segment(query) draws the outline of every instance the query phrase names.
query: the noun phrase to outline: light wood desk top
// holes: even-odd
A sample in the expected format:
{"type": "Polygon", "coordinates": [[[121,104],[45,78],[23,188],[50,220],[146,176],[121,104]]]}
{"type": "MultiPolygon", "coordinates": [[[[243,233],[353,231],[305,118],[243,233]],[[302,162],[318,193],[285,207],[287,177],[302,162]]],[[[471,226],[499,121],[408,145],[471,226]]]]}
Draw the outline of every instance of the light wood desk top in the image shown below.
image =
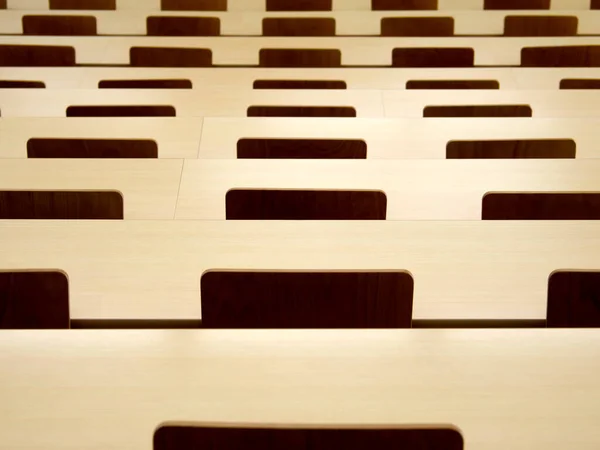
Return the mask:
{"type": "Polygon", "coordinates": [[[339,271],[408,270],[415,281],[413,319],[546,319],[548,277],[556,270],[598,270],[600,266],[600,221],[507,222],[487,221],[454,222],[431,221],[408,222],[394,221],[349,222],[327,221],[247,222],[231,221],[4,221],[0,222],[0,270],[61,269],[69,275],[71,319],[200,319],[200,277],[207,270],[224,270],[339,271]]]}
{"type": "MultiPolygon", "coordinates": [[[[32,117],[66,117],[67,107],[75,105],[166,105],[175,107],[177,117],[234,116],[246,117],[248,106],[282,105],[301,106],[341,106],[354,107],[358,117],[383,117],[381,91],[355,90],[300,91],[211,89],[207,87],[200,90],[130,90],[112,89],[108,90],[92,89],[86,90],[8,89],[0,90],[0,109],[3,117],[27,116],[32,117]]],[[[588,93],[588,98],[595,95],[588,93]]],[[[569,92],[563,91],[567,97],[569,92]]],[[[600,91],[596,94],[600,99],[600,91]]]]}
{"type": "Polygon", "coordinates": [[[0,158],[27,158],[27,141],[32,138],[69,138],[106,139],[150,139],[156,141],[158,148],[158,157],[180,159],[198,157],[198,149],[203,126],[203,119],[198,117],[188,118],[179,117],[175,118],[166,117],[122,118],[4,118],[0,119],[0,158]]]}
{"type": "Polygon", "coordinates": [[[600,34],[600,11],[580,10],[556,10],[546,11],[534,10],[512,11],[502,10],[472,11],[466,10],[444,11],[357,11],[286,12],[242,11],[166,11],[138,10],[96,11],[45,10],[0,10],[0,31],[4,34],[23,34],[22,17],[26,15],[62,16],[75,15],[96,17],[97,33],[101,35],[147,35],[146,19],[150,16],[203,17],[216,17],[220,19],[220,35],[246,35],[259,36],[263,35],[262,22],[263,18],[279,17],[294,18],[334,18],[336,35],[370,35],[377,36],[381,34],[381,19],[389,17],[452,17],[454,21],[454,35],[504,35],[505,16],[567,16],[576,17],[578,21],[577,31],[578,35],[600,34]]]}
{"type": "Polygon", "coordinates": [[[124,219],[173,219],[175,211],[182,168],[182,160],[142,160],[84,160],[4,159],[0,161],[0,190],[108,190],[121,192],[124,199],[124,219]]]}
{"type": "Polygon", "coordinates": [[[417,69],[405,68],[324,68],[318,69],[282,68],[196,68],[81,67],[0,67],[0,80],[22,80],[43,81],[47,88],[67,88],[96,89],[101,80],[172,79],[185,79],[191,81],[194,89],[221,88],[252,89],[255,80],[340,80],[346,82],[347,89],[405,89],[407,81],[416,80],[498,80],[501,89],[526,89],[530,90],[543,89],[558,90],[561,79],[600,79],[600,68],[545,68],[541,70],[534,68],[479,68],[475,70],[467,68],[421,68],[417,69]]]}
{"type": "MultiPolygon", "coordinates": [[[[304,119],[300,121],[294,118],[205,118],[198,158],[217,159],[235,159],[238,140],[245,138],[361,139],[367,143],[367,159],[446,159],[446,146],[449,141],[466,140],[556,139],[573,139],[576,143],[576,158],[600,158],[600,121],[591,118],[563,119],[497,118],[485,120],[469,119],[353,119],[351,127],[346,119],[304,119]]],[[[22,134],[31,133],[32,129],[25,127],[23,133],[19,132],[23,122],[33,119],[14,119],[13,126],[4,127],[4,134],[9,137],[14,133],[22,134]]],[[[23,144],[17,142],[17,149],[11,150],[22,155],[23,144]]],[[[0,158],[4,150],[4,145],[0,144],[0,158]]]]}
{"type": "MultiPolygon", "coordinates": [[[[495,191],[508,192],[600,192],[600,160],[414,160],[358,160],[329,161],[316,160],[185,160],[176,213],[176,219],[225,220],[225,199],[227,191],[235,189],[379,190],[387,195],[387,220],[480,220],[482,216],[482,199],[486,193],[495,191]]],[[[19,174],[24,181],[28,178],[27,172],[23,171],[19,174]]]]}
{"type": "MultiPolygon", "coordinates": [[[[483,0],[439,0],[438,8],[441,10],[483,10],[483,0]]],[[[160,10],[160,0],[117,0],[117,9],[123,9],[160,10]]],[[[228,0],[228,11],[250,10],[264,11],[266,6],[265,0],[228,0]]],[[[371,10],[371,0],[333,0],[333,10],[371,10]]],[[[589,0],[552,0],[551,5],[551,9],[565,10],[572,10],[576,9],[587,10],[591,9],[589,0]]],[[[32,10],[48,9],[48,0],[7,0],[9,9],[34,9],[32,10]]],[[[546,11],[540,11],[541,14],[546,11]]]]}
{"type": "MultiPolygon", "coordinates": [[[[14,36],[2,35],[0,39],[0,45],[49,45],[70,46],[76,48],[76,64],[130,64],[130,47],[168,47],[207,48],[212,50],[212,64],[217,65],[258,65],[260,49],[340,49],[342,65],[392,66],[392,49],[403,47],[417,48],[422,47],[450,48],[461,47],[473,48],[475,52],[475,66],[512,66],[521,64],[521,49],[525,47],[542,47],[550,45],[548,38],[462,37],[438,38],[358,37],[254,37],[250,39],[246,37],[136,37],[95,36],[91,37],[58,36],[14,36]]],[[[600,45],[600,37],[557,37],[551,39],[551,46],[571,46],[600,45]]]]}
{"type": "Polygon", "coordinates": [[[79,449],[150,450],[154,431],[163,422],[271,424],[328,426],[355,425],[453,425],[460,429],[468,450],[515,450],[576,448],[582,450],[596,450],[600,445],[600,385],[595,375],[600,371],[600,330],[421,330],[377,331],[69,331],[4,331],[0,333],[0,395],[3,407],[0,411],[1,450],[20,448],[55,450],[79,449]]]}

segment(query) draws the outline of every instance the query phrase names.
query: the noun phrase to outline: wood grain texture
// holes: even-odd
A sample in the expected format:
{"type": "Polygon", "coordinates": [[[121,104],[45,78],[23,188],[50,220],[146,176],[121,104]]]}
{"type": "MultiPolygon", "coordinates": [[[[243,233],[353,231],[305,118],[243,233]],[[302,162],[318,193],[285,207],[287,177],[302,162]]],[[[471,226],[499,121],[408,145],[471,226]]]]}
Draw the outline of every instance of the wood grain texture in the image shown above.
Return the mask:
{"type": "Polygon", "coordinates": [[[0,80],[0,89],[9,89],[13,88],[17,89],[32,88],[46,88],[45,83],[41,81],[36,81],[14,80],[0,80]]]}
{"type": "Polygon", "coordinates": [[[7,0],[0,0],[0,9],[6,9],[7,7],[7,0]]]}
{"type": "Polygon", "coordinates": [[[576,36],[578,28],[578,18],[575,16],[506,16],[504,24],[504,36],[518,37],[537,36],[543,37],[558,36],[576,36]]]}
{"type": "Polygon", "coordinates": [[[381,35],[389,37],[449,37],[454,35],[454,19],[451,17],[394,17],[392,18],[385,18],[381,19],[381,35]]]}
{"type": "Polygon", "coordinates": [[[423,117],[532,117],[533,113],[530,105],[462,105],[460,106],[429,106],[425,107],[423,117]]]}
{"type": "Polygon", "coordinates": [[[532,158],[537,159],[571,159],[576,157],[576,143],[571,139],[542,139],[528,140],[520,139],[518,140],[483,140],[461,141],[452,141],[447,144],[447,148],[446,155],[447,159],[528,159],[532,158]]]}
{"type": "Polygon", "coordinates": [[[555,272],[550,276],[548,286],[548,301],[547,326],[551,328],[600,328],[600,272],[588,271],[581,272],[560,270],[555,272]]]}
{"type": "Polygon", "coordinates": [[[22,17],[23,33],[25,35],[70,36],[93,36],[97,35],[97,30],[96,17],[92,16],[66,16],[50,15],[46,16],[40,15],[26,15],[22,17]]]}
{"type": "Polygon", "coordinates": [[[262,22],[262,32],[263,36],[336,36],[336,24],[335,19],[331,18],[264,18],[262,22]]]}
{"type": "Polygon", "coordinates": [[[220,19],[217,17],[181,17],[159,16],[149,16],[146,21],[148,36],[220,36],[220,19]]]}
{"type": "Polygon", "coordinates": [[[256,189],[232,189],[226,193],[226,220],[386,220],[387,199],[385,193],[378,191],[357,191],[295,190],[256,189]]]}
{"type": "Polygon", "coordinates": [[[406,272],[325,273],[311,272],[227,272],[209,271],[203,275],[201,280],[202,322],[204,328],[258,328],[265,329],[280,328],[303,329],[336,328],[410,328],[412,319],[413,278],[406,272]]]}
{"type": "Polygon", "coordinates": [[[116,10],[116,0],[49,0],[49,8],[52,10],[116,10]]]}
{"type": "Polygon", "coordinates": [[[98,84],[98,88],[103,89],[192,89],[193,87],[192,82],[188,79],[141,79],[121,80],[113,79],[111,80],[101,80],[98,84]]]}
{"type": "Polygon", "coordinates": [[[492,192],[485,195],[482,204],[482,220],[600,220],[600,194],[595,193],[513,193],[492,192]]]}
{"type": "Polygon", "coordinates": [[[166,48],[156,47],[132,47],[130,50],[130,64],[134,67],[208,67],[212,66],[212,52],[210,49],[198,48],[182,48],[170,47],[166,48]]]}
{"type": "Polygon", "coordinates": [[[345,81],[339,80],[287,80],[266,79],[262,80],[255,80],[253,84],[253,89],[310,89],[308,90],[323,89],[325,90],[330,89],[347,89],[347,85],[345,81]]]}
{"type": "Polygon", "coordinates": [[[75,49],[68,46],[6,45],[0,45],[0,66],[33,66],[40,67],[63,66],[76,66],[75,49]]]}
{"type": "Polygon", "coordinates": [[[336,106],[250,106],[247,111],[247,117],[356,117],[356,111],[354,107],[336,106]]]}
{"type": "Polygon", "coordinates": [[[69,289],[67,276],[63,272],[49,271],[26,271],[10,272],[0,271],[0,329],[69,329],[69,289]]]}
{"type": "Polygon", "coordinates": [[[442,68],[447,67],[470,67],[474,66],[474,50],[471,48],[394,48],[392,52],[392,67],[438,67],[442,68]]]}
{"type": "Polygon", "coordinates": [[[69,106],[66,111],[66,117],[176,117],[176,111],[173,106],[165,105],[157,105],[153,106],[143,105],[136,105],[126,106],[120,105],[108,106],[90,106],[79,105],[75,106],[69,106]]]}
{"type": "Polygon", "coordinates": [[[161,10],[168,11],[227,11],[227,0],[161,0],[161,10]]]}
{"type": "Polygon", "coordinates": [[[600,46],[556,46],[554,47],[526,47],[521,50],[521,66],[526,67],[600,67],[600,46]]]}
{"type": "Polygon", "coordinates": [[[374,10],[438,10],[438,0],[371,0],[371,9],[374,10]]]}
{"type": "Polygon", "coordinates": [[[600,89],[600,79],[586,79],[580,78],[582,79],[562,79],[560,82],[560,89],[600,89]]]}
{"type": "Polygon", "coordinates": [[[416,89],[429,90],[433,89],[448,90],[494,89],[496,90],[500,88],[499,82],[496,80],[409,80],[406,84],[406,89],[416,89]]]}
{"type": "Polygon", "coordinates": [[[72,139],[50,138],[33,138],[28,140],[27,145],[27,158],[119,158],[158,158],[158,147],[156,142],[152,140],[130,139],[72,139]]]}
{"type": "Polygon", "coordinates": [[[372,426],[368,428],[352,427],[321,429],[317,427],[310,428],[226,427],[166,425],[157,429],[154,435],[154,450],[181,450],[195,448],[207,448],[225,450],[236,450],[242,448],[249,450],[328,450],[342,448],[348,450],[398,450],[464,450],[463,439],[459,431],[453,428],[397,428],[372,426]]]}
{"type": "Polygon", "coordinates": [[[551,0],[484,0],[484,10],[546,10],[550,9],[551,0]]]}
{"type": "Polygon", "coordinates": [[[266,11],[332,11],[332,0],[266,0],[266,11]]]}
{"type": "Polygon", "coordinates": [[[118,192],[106,191],[102,192],[82,191],[0,191],[0,219],[20,220],[24,219],[47,220],[118,220],[123,219],[123,196],[118,192]]]}
{"type": "Polygon", "coordinates": [[[310,67],[314,68],[325,67],[341,67],[341,52],[336,49],[261,49],[259,53],[259,66],[264,67],[310,67]]]}
{"type": "Polygon", "coordinates": [[[240,139],[237,144],[237,159],[366,159],[367,155],[367,146],[365,141],[356,139],[264,139],[251,138],[247,139],[240,139]]]}

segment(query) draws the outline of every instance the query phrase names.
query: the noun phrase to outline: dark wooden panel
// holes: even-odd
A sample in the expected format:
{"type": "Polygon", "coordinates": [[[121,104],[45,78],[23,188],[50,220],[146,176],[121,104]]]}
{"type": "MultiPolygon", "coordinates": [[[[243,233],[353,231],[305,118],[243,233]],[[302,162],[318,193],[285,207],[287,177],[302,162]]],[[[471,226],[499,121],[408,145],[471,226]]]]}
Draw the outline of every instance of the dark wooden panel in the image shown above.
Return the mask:
{"type": "Polygon", "coordinates": [[[64,273],[53,271],[24,271],[22,272],[0,272],[0,329],[69,329],[69,296],[68,279],[64,273]]]}
{"type": "Polygon", "coordinates": [[[361,273],[357,272],[229,272],[207,272],[201,278],[201,299],[202,323],[204,328],[405,328],[411,328],[413,294],[413,278],[406,272],[361,273]]]}
{"type": "Polygon", "coordinates": [[[24,35],[49,35],[60,36],[70,35],[77,36],[92,36],[97,35],[96,17],[92,16],[61,16],[55,15],[51,16],[33,15],[27,15],[22,17],[23,31],[24,35]]]}
{"type": "Polygon", "coordinates": [[[547,326],[551,328],[600,328],[600,272],[557,271],[550,276],[548,287],[547,320],[547,326]]]}
{"type": "Polygon", "coordinates": [[[0,9],[7,9],[7,0],[0,0],[0,9]]]}
{"type": "Polygon", "coordinates": [[[347,89],[346,81],[336,80],[255,80],[253,86],[254,89],[347,89]]]}
{"type": "Polygon", "coordinates": [[[266,0],[266,10],[269,11],[332,11],[332,0],[266,0]]]}
{"type": "Polygon", "coordinates": [[[379,191],[319,190],[287,190],[265,189],[231,189],[226,196],[226,220],[386,220],[387,199],[385,193],[379,191]]]}
{"type": "Polygon", "coordinates": [[[123,219],[123,196],[118,192],[106,191],[0,191],[0,219],[24,220],[37,219],[43,220],[47,219],[116,220],[123,219]]]}
{"type": "Polygon", "coordinates": [[[172,117],[176,116],[176,111],[173,106],[163,105],[138,105],[125,106],[117,105],[113,106],[111,105],[99,106],[95,105],[85,106],[69,106],[66,111],[67,117],[156,117],[172,117]]]}
{"type": "Polygon", "coordinates": [[[464,105],[462,106],[427,106],[424,110],[424,117],[532,117],[532,108],[528,105],[464,105]]]}
{"type": "Polygon", "coordinates": [[[157,16],[151,16],[147,18],[147,36],[220,36],[220,19],[216,17],[179,17],[157,16]]]}
{"type": "Polygon", "coordinates": [[[36,66],[40,67],[45,66],[76,66],[75,49],[69,46],[46,46],[24,45],[0,45],[0,66],[36,66]]]}
{"type": "Polygon", "coordinates": [[[267,36],[335,36],[336,32],[336,24],[335,19],[331,18],[264,18],[262,24],[262,35],[267,36]]]}
{"type": "Polygon", "coordinates": [[[8,80],[0,80],[0,89],[15,88],[15,89],[32,88],[45,88],[45,83],[40,81],[8,80]]]}
{"type": "Polygon", "coordinates": [[[247,111],[247,117],[356,117],[356,111],[354,107],[336,106],[250,106],[247,111]]]}
{"type": "Polygon", "coordinates": [[[338,429],[262,428],[219,428],[170,425],[158,428],[154,435],[154,450],[178,450],[201,449],[224,450],[332,450],[340,449],[349,450],[460,450],[464,448],[463,439],[459,431],[450,427],[442,427],[394,428],[387,426],[363,428],[357,427],[346,427],[338,429]]]}
{"type": "Polygon", "coordinates": [[[366,142],[362,140],[346,139],[272,139],[246,138],[238,140],[237,147],[237,157],[240,159],[366,159],[367,155],[367,146],[366,142]]]}
{"type": "Polygon", "coordinates": [[[180,48],[136,47],[130,48],[130,65],[136,67],[208,67],[212,66],[212,52],[210,49],[194,48],[180,48]]]}
{"type": "Polygon", "coordinates": [[[595,10],[596,10],[600,9],[600,0],[591,0],[591,2],[590,9],[595,10]]]}
{"type": "Polygon", "coordinates": [[[99,83],[99,89],[192,89],[193,87],[191,81],[186,79],[145,79],[147,80],[138,79],[136,80],[101,80],[99,83]]]}
{"type": "Polygon", "coordinates": [[[518,159],[522,158],[545,159],[553,159],[576,158],[576,143],[571,139],[535,139],[529,140],[523,139],[521,140],[494,140],[452,141],[447,144],[446,155],[447,159],[518,159]]]}
{"type": "Polygon", "coordinates": [[[116,0],[49,0],[49,8],[52,10],[116,10],[116,0]]]}
{"type": "Polygon", "coordinates": [[[527,47],[522,49],[521,54],[521,65],[525,67],[600,67],[600,46],[563,46],[559,47],[527,47]]]}
{"type": "Polygon", "coordinates": [[[499,192],[486,194],[483,199],[482,220],[600,220],[600,194],[594,193],[504,193],[499,192]]]}
{"type": "Polygon", "coordinates": [[[414,37],[448,37],[454,35],[454,19],[451,17],[392,17],[381,19],[381,36],[414,37]]]}
{"type": "Polygon", "coordinates": [[[600,79],[562,79],[560,82],[560,89],[600,89],[600,79]]]}
{"type": "Polygon", "coordinates": [[[371,4],[372,10],[438,10],[438,0],[371,0],[371,4]]]}
{"type": "Polygon", "coordinates": [[[474,50],[471,48],[394,48],[392,54],[392,66],[397,67],[470,67],[474,66],[474,50]]]}
{"type": "Polygon", "coordinates": [[[487,10],[546,10],[550,9],[551,0],[484,0],[484,9],[487,10]]]}
{"type": "Polygon", "coordinates": [[[227,11],[227,0],[161,0],[161,9],[165,11],[227,11]]]}
{"type": "Polygon", "coordinates": [[[505,16],[504,36],[526,37],[531,36],[537,37],[556,36],[576,36],[578,28],[578,18],[574,16],[505,16]]]}
{"type": "Polygon", "coordinates": [[[152,140],[132,139],[72,139],[50,138],[31,138],[27,143],[28,158],[158,158],[158,147],[156,142],[152,140]]]}
{"type": "Polygon", "coordinates": [[[259,66],[264,67],[341,67],[341,54],[340,50],[334,49],[261,49],[259,53],[259,66]]]}
{"type": "Polygon", "coordinates": [[[499,89],[500,87],[498,80],[409,80],[406,84],[406,89],[432,89],[453,90],[476,89],[499,89]]]}

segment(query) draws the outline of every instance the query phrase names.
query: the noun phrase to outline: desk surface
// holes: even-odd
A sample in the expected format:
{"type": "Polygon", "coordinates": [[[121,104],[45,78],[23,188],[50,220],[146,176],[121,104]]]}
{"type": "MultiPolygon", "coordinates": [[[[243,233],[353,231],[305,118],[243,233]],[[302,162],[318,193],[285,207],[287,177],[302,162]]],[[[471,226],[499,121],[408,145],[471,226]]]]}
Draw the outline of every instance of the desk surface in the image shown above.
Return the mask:
{"type": "Polygon", "coordinates": [[[510,222],[484,221],[460,222],[423,221],[417,222],[383,221],[368,222],[302,221],[272,222],[203,221],[157,221],[80,222],[74,221],[0,221],[0,270],[60,269],[69,275],[71,314],[72,319],[200,319],[200,277],[206,270],[221,270],[344,271],[406,270],[412,274],[415,283],[413,319],[546,319],[548,277],[556,270],[600,270],[600,221],[510,222]]]}
{"type": "Polygon", "coordinates": [[[83,449],[150,450],[153,431],[163,422],[214,422],[299,425],[453,425],[461,429],[467,450],[501,450],[562,449],[596,450],[600,445],[600,385],[596,375],[600,370],[600,330],[537,330],[288,331],[75,331],[33,332],[6,331],[0,332],[0,450],[20,448],[54,450],[83,449]]]}

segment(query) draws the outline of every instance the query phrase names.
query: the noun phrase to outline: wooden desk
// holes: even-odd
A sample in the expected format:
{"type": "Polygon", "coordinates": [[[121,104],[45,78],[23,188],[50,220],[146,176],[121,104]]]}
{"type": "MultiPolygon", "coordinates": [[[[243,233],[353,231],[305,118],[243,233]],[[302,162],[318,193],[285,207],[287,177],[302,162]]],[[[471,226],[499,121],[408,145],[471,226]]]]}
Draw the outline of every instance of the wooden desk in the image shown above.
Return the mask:
{"type": "Polygon", "coordinates": [[[60,16],[77,15],[93,16],[96,20],[98,35],[147,35],[146,21],[149,16],[200,17],[215,17],[220,19],[220,35],[246,35],[259,36],[263,34],[262,22],[264,18],[282,17],[291,18],[334,18],[336,35],[366,35],[377,36],[381,34],[381,19],[391,17],[452,17],[454,21],[454,35],[503,35],[505,30],[505,16],[567,16],[576,17],[578,22],[577,32],[581,35],[600,34],[600,11],[580,10],[524,11],[471,11],[467,10],[445,11],[372,11],[368,13],[364,11],[296,12],[232,11],[228,12],[214,11],[174,11],[130,10],[122,9],[115,11],[67,11],[47,10],[10,10],[0,11],[0,32],[4,34],[23,34],[22,17],[29,15],[60,16]]]}
{"type": "MultiPolygon", "coordinates": [[[[438,8],[441,10],[479,10],[483,9],[483,0],[439,0],[438,8]]],[[[160,10],[160,0],[117,0],[117,9],[123,9],[160,10]]],[[[228,11],[250,10],[265,11],[265,0],[228,0],[228,11]]],[[[333,10],[371,10],[371,0],[333,0],[333,10]]],[[[589,0],[553,0],[550,8],[560,10],[572,10],[576,9],[589,10],[590,6],[589,0]]],[[[47,0],[7,0],[9,9],[28,9],[39,10],[48,8],[48,4],[47,0]]]]}
{"type": "Polygon", "coordinates": [[[379,221],[373,222],[339,222],[137,221],[90,222],[58,221],[2,221],[0,270],[43,269],[65,270],[69,277],[71,319],[200,319],[200,277],[206,270],[335,270],[408,270],[415,280],[413,319],[546,319],[548,277],[554,270],[596,270],[600,269],[600,223],[596,221],[512,222],[483,221],[461,222],[422,221],[418,222],[379,221]]]}
{"type": "Polygon", "coordinates": [[[355,425],[454,425],[460,429],[468,450],[534,449],[560,450],[572,446],[582,450],[595,450],[599,447],[600,387],[594,375],[600,370],[600,330],[454,330],[340,331],[69,331],[3,331],[0,335],[0,393],[5,407],[0,412],[1,449],[40,448],[51,450],[103,448],[109,450],[150,450],[153,432],[161,423],[230,423],[328,426],[355,425]]]}
{"type": "Polygon", "coordinates": [[[81,160],[5,159],[0,162],[0,190],[49,190],[54,191],[69,190],[108,190],[121,192],[124,199],[124,219],[173,219],[175,211],[182,167],[182,160],[81,160]]]}
{"type": "MultiPolygon", "coordinates": [[[[447,142],[465,140],[555,139],[573,139],[576,143],[576,158],[596,158],[600,156],[598,145],[600,138],[600,125],[596,119],[541,119],[519,118],[482,120],[474,119],[353,119],[351,128],[346,119],[306,119],[299,121],[293,118],[205,118],[198,158],[235,159],[238,140],[245,138],[318,139],[361,139],[367,143],[367,159],[445,159],[447,142]]],[[[21,142],[16,142],[12,151],[21,155],[25,133],[32,134],[35,128],[23,128],[23,122],[32,119],[13,119],[12,125],[4,126],[4,135],[9,136],[23,129],[21,142]]],[[[67,119],[56,119],[68,124],[60,126],[65,130],[70,130],[67,119]]],[[[0,144],[0,158],[4,152],[4,145],[0,144]]]]}
{"type": "MultiPolygon", "coordinates": [[[[66,117],[67,107],[74,105],[167,105],[175,107],[178,117],[233,116],[245,117],[249,106],[257,105],[330,106],[355,107],[357,117],[383,117],[383,108],[380,91],[357,90],[349,91],[340,90],[316,91],[279,91],[216,89],[205,88],[200,90],[189,91],[185,90],[101,90],[97,89],[79,90],[7,89],[0,91],[0,109],[3,117],[66,117]]],[[[600,98],[600,91],[596,95],[588,93],[586,98],[600,98]]],[[[569,92],[564,91],[563,95],[569,97],[569,92]]],[[[577,95],[576,91],[570,91],[573,95],[577,95]]]]}
{"type": "Polygon", "coordinates": [[[500,89],[521,89],[530,90],[543,89],[558,90],[562,79],[600,79],[600,68],[546,68],[542,70],[529,68],[484,68],[472,69],[450,68],[439,69],[431,68],[412,69],[408,68],[324,68],[320,70],[296,68],[220,68],[216,70],[209,68],[147,68],[115,67],[71,67],[67,68],[55,67],[36,68],[28,67],[0,67],[0,80],[37,80],[45,82],[45,88],[66,88],[97,89],[101,80],[176,79],[190,80],[194,89],[218,88],[251,89],[256,80],[340,80],[345,82],[348,89],[405,89],[408,81],[415,80],[498,80],[500,89]]]}
{"type": "MultiPolygon", "coordinates": [[[[77,64],[130,64],[130,48],[135,47],[166,47],[207,48],[212,50],[212,64],[217,65],[248,65],[257,66],[259,62],[260,49],[338,49],[341,53],[341,64],[347,66],[390,66],[392,61],[392,49],[401,47],[473,48],[475,52],[475,66],[517,66],[521,64],[521,49],[525,47],[543,47],[549,45],[548,38],[513,38],[493,37],[411,38],[407,39],[384,37],[331,37],[315,38],[257,37],[250,39],[246,37],[127,37],[104,36],[88,37],[58,36],[0,36],[0,45],[50,45],[75,47],[77,64]]],[[[600,37],[563,37],[551,39],[551,46],[580,46],[600,44],[600,37]]]]}

